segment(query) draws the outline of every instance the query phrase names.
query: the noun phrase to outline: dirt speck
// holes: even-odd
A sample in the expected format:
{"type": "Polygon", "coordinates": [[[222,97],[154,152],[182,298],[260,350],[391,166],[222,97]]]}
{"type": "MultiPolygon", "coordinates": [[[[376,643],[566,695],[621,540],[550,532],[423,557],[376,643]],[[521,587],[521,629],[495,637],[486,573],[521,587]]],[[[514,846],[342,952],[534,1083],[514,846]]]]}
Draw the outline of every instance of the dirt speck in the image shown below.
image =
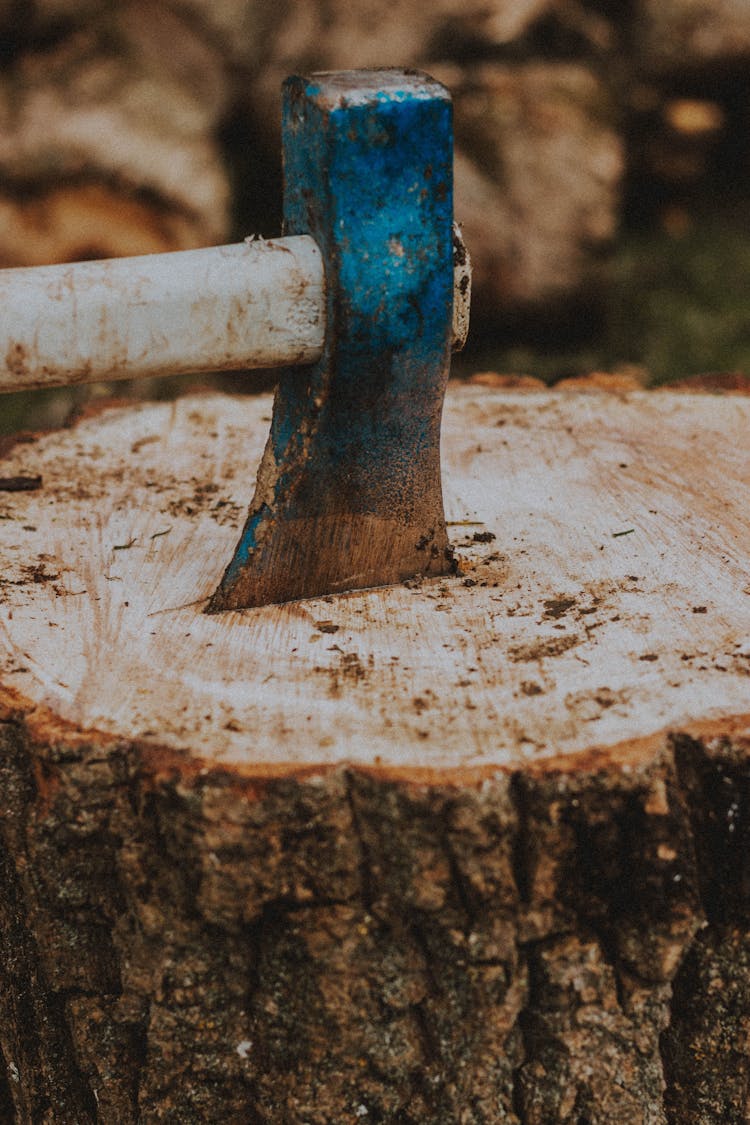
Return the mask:
{"type": "Polygon", "coordinates": [[[589,722],[597,720],[603,712],[618,704],[627,704],[631,694],[625,689],[616,691],[606,686],[602,686],[593,690],[572,693],[566,697],[565,702],[566,707],[573,712],[580,721],[589,722]]]}
{"type": "Polygon", "coordinates": [[[145,446],[160,441],[160,436],[156,434],[152,435],[145,435],[135,441],[131,446],[131,453],[136,454],[145,446]]]}
{"type": "Polygon", "coordinates": [[[509,657],[514,662],[531,662],[560,655],[579,644],[581,639],[577,634],[566,634],[545,639],[530,644],[513,646],[509,651],[509,657]]]}
{"type": "Polygon", "coordinates": [[[41,475],[18,475],[9,477],[0,477],[0,491],[9,492],[34,491],[42,488],[42,479],[41,475]]]}
{"type": "Polygon", "coordinates": [[[362,680],[366,677],[366,671],[360,660],[358,653],[354,652],[344,653],[341,654],[339,669],[344,676],[355,681],[362,680]]]}
{"type": "Polygon", "coordinates": [[[565,596],[561,596],[545,600],[544,605],[544,618],[558,619],[563,616],[576,605],[576,601],[575,597],[565,596]]]}

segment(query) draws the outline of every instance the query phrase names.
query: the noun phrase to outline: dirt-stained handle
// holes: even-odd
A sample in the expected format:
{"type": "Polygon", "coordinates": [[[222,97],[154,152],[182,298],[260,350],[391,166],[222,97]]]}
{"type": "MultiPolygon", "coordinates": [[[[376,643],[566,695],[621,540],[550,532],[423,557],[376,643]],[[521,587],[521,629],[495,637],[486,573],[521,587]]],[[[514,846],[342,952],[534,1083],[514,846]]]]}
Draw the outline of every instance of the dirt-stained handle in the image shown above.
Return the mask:
{"type": "Polygon", "coordinates": [[[314,363],[322,353],[325,330],[324,268],[321,253],[313,237],[305,236],[265,241],[261,239],[206,249],[53,266],[0,270],[0,390],[6,391],[104,380],[314,363]]]}

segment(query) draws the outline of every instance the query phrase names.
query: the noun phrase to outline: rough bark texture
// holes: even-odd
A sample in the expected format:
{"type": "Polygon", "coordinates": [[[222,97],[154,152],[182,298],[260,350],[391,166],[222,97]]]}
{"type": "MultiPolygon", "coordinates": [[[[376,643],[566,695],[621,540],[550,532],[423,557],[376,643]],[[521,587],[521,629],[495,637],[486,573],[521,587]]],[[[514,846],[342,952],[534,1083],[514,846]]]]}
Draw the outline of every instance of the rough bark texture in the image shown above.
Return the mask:
{"type": "Polygon", "coordinates": [[[239,1125],[457,1125],[743,1125],[750,1112],[750,718],[737,707],[746,697],[746,522],[747,453],[739,438],[721,446],[714,434],[746,428],[747,400],[685,396],[520,394],[480,386],[450,393],[446,420],[447,496],[456,514],[479,480],[470,527],[491,518],[503,538],[503,562],[486,529],[459,540],[460,574],[436,583],[212,618],[186,602],[199,544],[230,542],[241,511],[224,494],[235,474],[245,489],[247,446],[259,456],[268,404],[209,397],[107,413],[8,452],[2,472],[40,471],[39,487],[2,501],[0,631],[0,1120],[26,1125],[235,1122],[239,1125]],[[701,418],[717,460],[707,467],[683,453],[701,418]],[[708,722],[677,720],[706,683],[716,715],[708,722]],[[591,589],[579,598],[561,589],[557,565],[589,574],[591,589]],[[672,732],[633,737],[646,715],[669,713],[672,732]],[[565,498],[558,524],[538,506],[558,487],[565,498]],[[554,450],[557,478],[533,476],[543,449],[554,450]],[[608,510],[631,511],[636,497],[644,510],[619,531],[608,510]],[[602,522],[589,549],[577,506],[602,522]],[[661,514],[645,536],[636,532],[658,497],[661,514]],[[544,538],[535,542],[532,506],[544,515],[544,538]],[[498,507],[509,494],[511,514],[502,532],[498,507]],[[451,677],[434,672],[446,647],[451,677]],[[157,713],[146,697],[149,679],[156,683],[157,713]],[[691,582],[706,600],[687,600],[691,582]]]}
{"type": "Polygon", "coordinates": [[[175,764],[158,775],[136,747],[110,740],[70,740],[60,731],[41,741],[18,713],[2,724],[2,1044],[6,1081],[18,1122],[303,1122],[524,1123],[741,1123],[747,1120],[750,1083],[747,913],[748,747],[727,739],[669,738],[651,761],[628,772],[610,767],[504,774],[478,787],[405,784],[342,768],[314,780],[290,779],[245,788],[217,772],[187,779],[175,764]]]}

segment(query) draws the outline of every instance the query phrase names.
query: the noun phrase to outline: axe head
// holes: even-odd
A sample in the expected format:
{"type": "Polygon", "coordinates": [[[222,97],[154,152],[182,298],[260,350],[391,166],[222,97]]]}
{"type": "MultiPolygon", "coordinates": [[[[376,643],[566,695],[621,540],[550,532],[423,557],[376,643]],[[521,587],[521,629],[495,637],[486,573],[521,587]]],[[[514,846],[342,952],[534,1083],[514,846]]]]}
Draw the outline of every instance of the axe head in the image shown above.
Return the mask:
{"type": "Polygon", "coordinates": [[[283,98],[284,234],[312,234],[322,251],[326,273],[326,336],[322,360],[308,368],[283,371],[277,388],[270,435],[259,470],[254,498],[236,552],[207,608],[210,613],[394,583],[416,575],[446,574],[453,565],[444,520],[440,472],[440,422],[451,351],[454,268],[452,246],[452,130],[450,98],[445,88],[424,74],[391,69],[322,74],[287,79],[283,98]]]}

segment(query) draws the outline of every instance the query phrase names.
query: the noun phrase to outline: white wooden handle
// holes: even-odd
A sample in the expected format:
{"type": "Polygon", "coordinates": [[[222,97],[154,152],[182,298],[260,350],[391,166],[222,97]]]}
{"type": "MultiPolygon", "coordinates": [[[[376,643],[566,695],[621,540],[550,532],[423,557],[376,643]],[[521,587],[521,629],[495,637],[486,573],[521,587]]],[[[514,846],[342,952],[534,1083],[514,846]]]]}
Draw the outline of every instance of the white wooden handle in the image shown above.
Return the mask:
{"type": "Polygon", "coordinates": [[[316,241],[307,235],[267,241],[258,240],[214,248],[55,266],[0,270],[0,391],[148,376],[313,363],[321,357],[324,337],[324,266],[316,241]]]}

